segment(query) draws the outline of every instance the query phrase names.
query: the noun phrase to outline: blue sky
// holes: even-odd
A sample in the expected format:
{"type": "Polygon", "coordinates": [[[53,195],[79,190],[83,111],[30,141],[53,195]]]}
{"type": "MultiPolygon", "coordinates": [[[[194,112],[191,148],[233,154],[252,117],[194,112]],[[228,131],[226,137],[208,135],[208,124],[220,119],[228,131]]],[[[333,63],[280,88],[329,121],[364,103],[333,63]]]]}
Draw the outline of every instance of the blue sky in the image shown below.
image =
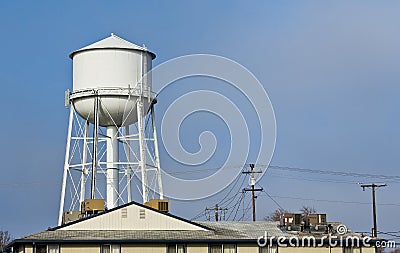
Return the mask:
{"type": "MultiPolygon", "coordinates": [[[[68,56],[71,51],[108,36],[112,32],[139,45],[144,44],[157,54],[154,65],[182,55],[200,53],[216,54],[235,60],[249,69],[260,81],[268,93],[275,110],[277,125],[277,142],[272,164],[304,168],[399,176],[398,160],[400,149],[400,70],[399,1],[256,1],[249,3],[238,1],[204,1],[196,3],[172,1],[117,1],[66,1],[61,3],[53,1],[1,1],[0,6],[0,22],[2,57],[0,65],[0,104],[3,112],[0,136],[2,143],[0,150],[0,198],[2,202],[0,213],[0,229],[8,230],[16,237],[43,230],[56,224],[68,117],[68,112],[64,107],[64,91],[72,86],[72,64],[68,56]]],[[[356,181],[370,182],[371,179],[332,176],[283,171],[270,169],[259,182],[282,207],[295,212],[303,205],[314,206],[317,210],[328,214],[328,220],[343,222],[356,231],[369,231],[372,224],[371,206],[363,203],[371,203],[370,192],[362,192],[356,181]],[[356,203],[341,203],[336,200],[356,203]]],[[[400,222],[396,219],[400,206],[398,196],[400,183],[399,180],[378,191],[378,203],[392,205],[378,205],[378,225],[380,231],[400,231],[400,222]]],[[[210,115],[203,115],[208,121],[197,126],[195,117],[185,123],[181,133],[188,149],[196,150],[198,133],[222,124],[210,115]]],[[[174,201],[173,213],[189,218],[215,203],[221,195],[194,202],[174,201]]],[[[260,196],[257,203],[259,217],[263,217],[278,207],[270,198],[260,196]]],[[[161,155],[166,167],[172,165],[163,151],[161,155]]],[[[225,131],[216,131],[223,135],[225,131]]]]}

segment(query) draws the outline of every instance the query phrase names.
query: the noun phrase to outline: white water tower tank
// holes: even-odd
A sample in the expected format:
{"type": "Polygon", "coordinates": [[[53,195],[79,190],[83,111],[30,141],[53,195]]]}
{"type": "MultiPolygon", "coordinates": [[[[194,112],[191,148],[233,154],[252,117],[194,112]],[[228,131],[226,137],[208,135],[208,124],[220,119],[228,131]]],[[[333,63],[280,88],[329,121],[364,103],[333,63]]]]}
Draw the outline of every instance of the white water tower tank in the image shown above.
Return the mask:
{"type": "Polygon", "coordinates": [[[144,98],[144,115],[148,110],[152,98],[151,89],[151,77],[142,78],[152,67],[152,60],[157,56],[145,48],[134,44],[111,34],[111,36],[95,43],[80,49],[71,53],[70,57],[73,61],[73,90],[70,97],[75,109],[80,116],[92,123],[94,122],[94,111],[95,97],[99,96],[99,126],[121,126],[135,123],[137,119],[136,99],[142,94],[144,98]]]}

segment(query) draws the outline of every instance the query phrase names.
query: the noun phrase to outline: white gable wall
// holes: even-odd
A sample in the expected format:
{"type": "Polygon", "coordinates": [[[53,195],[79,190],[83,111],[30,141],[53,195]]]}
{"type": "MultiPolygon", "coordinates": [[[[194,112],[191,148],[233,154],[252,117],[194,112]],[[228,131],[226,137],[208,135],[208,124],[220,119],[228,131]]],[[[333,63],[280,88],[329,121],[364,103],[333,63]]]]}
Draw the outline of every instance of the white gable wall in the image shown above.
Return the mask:
{"type": "Polygon", "coordinates": [[[59,230],[199,230],[206,231],[206,229],[202,227],[184,221],[158,212],[150,209],[144,208],[134,204],[131,205],[85,220],[59,228],[59,230]]]}

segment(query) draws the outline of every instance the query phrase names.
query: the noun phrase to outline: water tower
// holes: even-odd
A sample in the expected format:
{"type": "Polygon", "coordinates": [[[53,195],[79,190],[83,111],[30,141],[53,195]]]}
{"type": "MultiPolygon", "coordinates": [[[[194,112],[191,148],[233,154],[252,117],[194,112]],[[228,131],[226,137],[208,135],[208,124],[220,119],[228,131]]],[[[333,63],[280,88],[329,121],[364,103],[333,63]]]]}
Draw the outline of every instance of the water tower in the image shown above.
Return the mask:
{"type": "Polygon", "coordinates": [[[111,33],[109,37],[73,52],[69,55],[73,62],[73,90],[66,92],[66,104],[70,109],[66,149],[59,214],[59,224],[63,223],[63,218],[81,215],[88,211],[97,212],[103,208],[110,209],[124,203],[132,201],[132,181],[136,178],[136,186],[141,183],[141,187],[136,187],[144,203],[149,202],[151,191],[154,198],[163,199],[163,195],[154,114],[155,95],[151,90],[151,75],[146,75],[152,69],[152,60],[157,56],[144,47],[140,47],[111,33]]]}

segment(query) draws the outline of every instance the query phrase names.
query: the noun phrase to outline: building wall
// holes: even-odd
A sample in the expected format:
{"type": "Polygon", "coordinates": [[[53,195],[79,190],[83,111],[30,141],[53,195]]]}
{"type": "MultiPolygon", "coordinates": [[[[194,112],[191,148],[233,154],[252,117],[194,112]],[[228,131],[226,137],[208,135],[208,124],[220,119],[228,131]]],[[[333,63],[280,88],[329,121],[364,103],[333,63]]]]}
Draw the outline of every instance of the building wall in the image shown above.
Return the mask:
{"type": "Polygon", "coordinates": [[[64,244],[66,245],[61,245],[60,249],[60,253],[76,253],[80,252],[91,253],[99,253],[100,251],[100,245],[88,244],[74,244],[76,245],[64,244]]]}
{"type": "Polygon", "coordinates": [[[188,244],[187,247],[187,253],[208,253],[208,245],[202,244],[188,244]]]}
{"type": "MultiPolygon", "coordinates": [[[[166,245],[164,244],[154,244],[148,245],[150,244],[144,245],[136,244],[138,245],[121,245],[121,253],[166,253],[166,245]]],[[[60,252],[63,253],[65,252],[60,252]]]]}
{"type": "MultiPolygon", "coordinates": [[[[166,244],[121,244],[121,253],[166,253],[166,244]]],[[[322,248],[304,247],[279,247],[278,252],[281,253],[342,253],[343,249],[340,247],[332,248],[330,249],[326,247],[322,248]]],[[[91,253],[100,253],[100,244],[65,244],[60,246],[60,253],[76,253],[80,252],[91,253]]],[[[209,253],[208,244],[187,244],[187,253],[209,253]]],[[[259,247],[255,244],[237,244],[237,253],[259,253],[259,247]]],[[[33,253],[33,249],[32,244],[25,244],[25,253],[33,253]]],[[[362,248],[362,253],[375,253],[375,248],[362,248]]]]}
{"type": "Polygon", "coordinates": [[[28,244],[30,245],[25,245],[25,253],[33,253],[33,248],[32,244],[28,244]]]}
{"type": "Polygon", "coordinates": [[[294,247],[296,248],[290,247],[280,247],[278,250],[279,253],[322,253],[342,253],[343,251],[341,247],[336,248],[320,247],[312,248],[314,247],[294,247]]]}
{"type": "Polygon", "coordinates": [[[202,227],[158,212],[153,210],[135,205],[132,205],[107,213],[102,214],[80,222],[66,225],[65,227],[59,228],[59,230],[129,230],[133,229],[138,230],[195,230],[206,231],[206,229],[202,227]]]}
{"type": "Polygon", "coordinates": [[[256,244],[238,244],[237,247],[237,253],[257,253],[259,252],[258,245],[256,244]]]}
{"type": "Polygon", "coordinates": [[[375,251],[376,253],[375,248],[362,248],[362,253],[375,253],[375,251]]]}

